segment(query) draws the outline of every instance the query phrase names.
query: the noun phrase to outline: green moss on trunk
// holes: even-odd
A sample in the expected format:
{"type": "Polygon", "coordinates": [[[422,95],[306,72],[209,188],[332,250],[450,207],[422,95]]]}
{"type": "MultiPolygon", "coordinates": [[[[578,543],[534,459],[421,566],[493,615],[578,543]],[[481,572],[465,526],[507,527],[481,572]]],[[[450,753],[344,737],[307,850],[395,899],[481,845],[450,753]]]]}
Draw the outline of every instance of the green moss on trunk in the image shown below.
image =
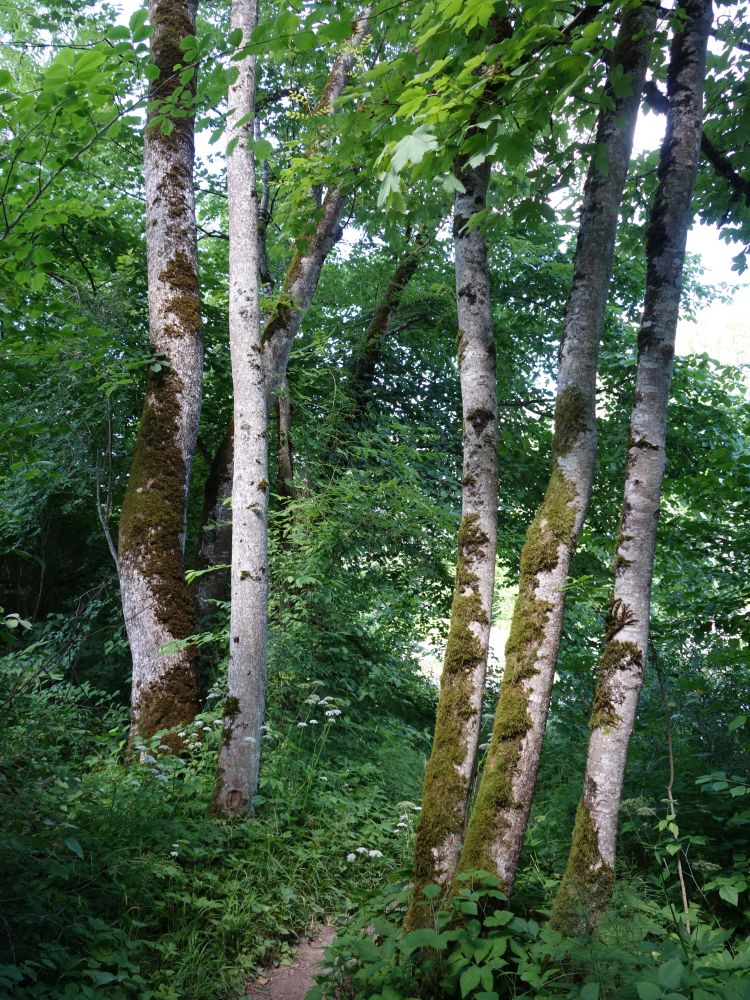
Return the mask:
{"type": "Polygon", "coordinates": [[[545,499],[529,529],[522,551],[519,590],[505,652],[505,669],[489,749],[476,800],[469,824],[459,867],[462,872],[481,870],[495,874],[497,867],[492,852],[502,822],[500,811],[516,806],[512,787],[523,739],[532,723],[528,708],[528,695],[524,683],[535,674],[537,656],[543,640],[552,604],[537,597],[538,573],[552,571],[558,564],[560,544],[572,544],[575,514],[572,504],[576,496],[575,486],[565,476],[555,460],[545,499]]]}
{"type": "Polygon", "coordinates": [[[421,899],[421,889],[437,880],[439,860],[449,838],[462,836],[468,797],[468,779],[458,771],[465,762],[468,749],[465,733],[466,723],[477,714],[471,698],[474,694],[474,673],[484,658],[482,646],[472,629],[473,624],[487,625],[488,621],[478,589],[478,579],[471,567],[474,561],[483,557],[488,539],[480,527],[477,513],[463,517],[458,535],[457,548],[456,581],[451,611],[451,619],[441,680],[441,689],[433,745],[425,776],[422,807],[415,848],[415,881],[414,898],[405,924],[410,928],[431,924],[432,906],[421,899]]]}
{"type": "MultiPolygon", "coordinates": [[[[153,598],[152,613],[173,639],[182,639],[194,633],[196,621],[193,600],[185,582],[181,541],[184,528],[185,461],[177,439],[181,382],[173,372],[150,373],[146,398],[121,514],[119,530],[119,550],[121,561],[130,563],[147,582],[153,598]]],[[[166,670],[153,689],[136,691],[135,704],[139,736],[148,737],[158,730],[194,717],[199,707],[197,684],[194,668],[195,650],[182,653],[189,666],[180,670],[166,670]]]]}
{"type": "Polygon", "coordinates": [[[614,871],[602,858],[599,849],[597,831],[589,810],[583,800],[578,807],[568,864],[550,915],[550,925],[562,934],[573,936],[589,932],[596,926],[598,919],[610,903],[614,884],[614,871]]]}

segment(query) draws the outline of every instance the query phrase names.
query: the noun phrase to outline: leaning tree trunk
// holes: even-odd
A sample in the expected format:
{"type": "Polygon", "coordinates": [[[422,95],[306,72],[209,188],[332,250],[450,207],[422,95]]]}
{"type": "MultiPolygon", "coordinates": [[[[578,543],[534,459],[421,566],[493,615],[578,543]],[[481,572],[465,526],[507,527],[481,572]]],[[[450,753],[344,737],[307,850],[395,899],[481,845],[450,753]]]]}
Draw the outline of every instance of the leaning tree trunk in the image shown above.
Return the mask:
{"type": "MultiPolygon", "coordinates": [[[[265,325],[262,339],[269,405],[284,380],[291,346],[315,294],[324,262],[342,234],[340,223],[347,196],[338,185],[333,185],[327,192],[321,207],[316,209],[314,228],[307,236],[306,248],[294,254],[286,273],[278,303],[265,325]]],[[[197,567],[201,569],[229,563],[231,555],[229,547],[231,531],[226,529],[231,521],[231,486],[233,478],[233,450],[231,444],[232,432],[228,432],[212,464],[211,474],[207,482],[204,503],[204,523],[210,526],[201,530],[197,567]],[[217,532],[212,525],[220,525],[217,532]]],[[[363,12],[358,20],[352,37],[335,60],[317,106],[316,113],[331,112],[331,105],[342,95],[356,61],[356,48],[369,32],[369,6],[363,12]]],[[[201,576],[197,591],[197,599],[202,615],[211,609],[210,601],[226,597],[228,578],[226,573],[220,570],[201,576]]]]}
{"type": "Polygon", "coordinates": [[[588,508],[595,469],[596,445],[595,393],[598,352],[611,273],[619,210],[632,148],[633,135],[656,16],[655,7],[645,5],[625,13],[611,61],[613,72],[629,74],[628,96],[606,95],[613,100],[600,112],[595,143],[606,152],[606,164],[593,157],[585,184],[571,290],[568,300],[557,381],[553,467],[545,497],[531,525],[522,550],[519,591],[505,652],[505,667],[492,736],[459,867],[459,871],[485,870],[498,876],[509,894],[512,889],[534,791],[556,665],[564,612],[564,588],[573,552],[588,508]]]}
{"type": "Polygon", "coordinates": [[[149,89],[152,103],[144,139],[144,163],[150,342],[154,355],[165,360],[159,371],[149,373],[146,398],[121,514],[119,534],[119,572],[124,615],[132,657],[131,736],[143,738],[192,719],[199,709],[194,649],[160,655],[161,646],[182,639],[197,631],[194,605],[183,576],[188,483],[197,439],[202,387],[202,343],[193,180],[194,126],[192,114],[171,120],[172,131],[167,135],[153,119],[160,101],[169,98],[179,84],[172,68],[181,60],[180,39],[194,34],[197,0],[150,0],[151,60],[161,72],[149,89]]]}
{"type": "Polygon", "coordinates": [[[665,460],[666,421],[687,233],[691,220],[691,202],[699,158],[707,39],[711,23],[711,0],[680,0],[676,11],[684,16],[673,38],[668,76],[668,117],[658,174],[659,182],[648,229],[646,294],[638,344],[636,383],[631,415],[622,514],[616,549],[612,600],[590,723],[591,731],[583,791],[578,810],[567,867],[552,913],[553,926],[570,935],[594,926],[608,905],[612,894],[619,808],[629,740],[632,732],[647,651],[654,548],[665,460]]]}
{"type": "MultiPolygon", "coordinates": [[[[254,156],[252,144],[256,81],[256,57],[247,54],[237,63],[238,77],[229,89],[228,140],[232,146],[227,165],[229,232],[229,325],[234,407],[234,453],[230,629],[228,685],[214,810],[228,817],[249,813],[257,784],[261,749],[260,738],[265,709],[268,586],[266,525],[268,504],[266,387],[260,325],[260,283],[257,198],[254,156]]],[[[231,29],[242,31],[242,43],[248,42],[257,23],[257,0],[232,0],[231,29]]]]}
{"type": "Polygon", "coordinates": [[[497,486],[497,416],[495,355],[485,237],[478,227],[470,225],[472,218],[484,209],[491,168],[487,163],[476,169],[466,166],[459,175],[466,192],[456,194],[454,205],[455,268],[459,328],[457,341],[462,400],[463,436],[462,518],[458,534],[455,588],[442,674],[433,746],[424,781],[422,808],[415,845],[414,893],[405,926],[412,929],[432,922],[432,908],[422,897],[421,889],[428,884],[446,885],[455,872],[464,831],[478,743],[489,641],[496,552],[497,486]]]}

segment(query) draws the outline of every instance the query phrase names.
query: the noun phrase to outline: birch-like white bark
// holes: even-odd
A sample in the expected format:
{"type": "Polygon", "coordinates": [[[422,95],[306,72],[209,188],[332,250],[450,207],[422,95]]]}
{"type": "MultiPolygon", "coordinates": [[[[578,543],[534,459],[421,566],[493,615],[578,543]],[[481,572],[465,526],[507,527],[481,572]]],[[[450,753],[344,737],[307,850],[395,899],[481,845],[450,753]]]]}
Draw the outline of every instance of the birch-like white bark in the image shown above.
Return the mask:
{"type": "Polygon", "coordinates": [[[432,909],[420,895],[425,884],[448,884],[458,863],[476,760],[488,652],[496,555],[497,489],[497,414],[495,354],[485,236],[474,218],[485,209],[490,173],[488,162],[475,169],[466,165],[459,173],[465,191],[455,193],[454,210],[455,273],[459,327],[457,340],[462,402],[463,438],[462,517],[457,543],[456,578],[432,751],[424,781],[422,807],[415,848],[414,894],[405,925],[411,929],[432,922],[432,909]]]}
{"type": "Polygon", "coordinates": [[[492,737],[460,864],[460,871],[487,870],[498,876],[509,894],[512,890],[536,782],[562,629],[566,583],[569,567],[590,500],[595,467],[596,445],[595,395],[598,353],[611,274],[619,210],[632,149],[634,129],[656,18],[655,5],[646,4],[625,12],[611,60],[612,71],[629,76],[628,94],[617,97],[608,85],[607,103],[599,115],[596,138],[597,154],[592,160],[585,183],[571,289],[567,306],[557,379],[553,468],[546,496],[531,526],[521,554],[519,593],[506,652],[505,669],[492,737]]]}
{"type": "Polygon", "coordinates": [[[583,790],[566,871],[553,912],[553,923],[569,934],[593,925],[609,903],[612,890],[620,800],[627,756],[647,654],[654,551],[665,459],[667,415],[687,232],[692,218],[691,204],[700,151],[707,40],[711,23],[711,0],[680,0],[668,71],[667,129],[660,157],[657,192],[651,212],[647,243],[647,275],[643,317],[639,334],[635,393],[632,406],[622,513],[616,548],[613,594],[591,720],[591,732],[583,790]]]}
{"type": "Polygon", "coordinates": [[[174,727],[194,717],[199,707],[194,650],[159,655],[163,644],[184,638],[196,631],[195,609],[184,579],[184,549],[188,484],[196,444],[202,392],[202,349],[193,176],[194,132],[192,115],[174,119],[169,136],[153,123],[159,101],[169,97],[179,84],[172,67],[181,60],[180,40],[194,34],[197,0],[150,0],[151,57],[161,74],[150,86],[151,107],[144,137],[144,164],[150,343],[153,353],[164,358],[162,370],[149,373],[146,398],[120,521],[119,540],[119,570],[123,610],[133,662],[131,708],[132,736],[148,737],[158,730],[174,727]]]}
{"type": "MultiPolygon", "coordinates": [[[[347,197],[338,185],[334,185],[327,192],[305,250],[294,255],[287,270],[279,302],[265,325],[262,338],[264,368],[270,407],[274,394],[284,380],[291,347],[314,296],[325,260],[343,233],[340,224],[347,197]]],[[[228,433],[215,457],[207,486],[204,507],[204,523],[222,525],[219,529],[202,529],[197,564],[199,568],[228,563],[230,558],[229,544],[232,507],[230,502],[233,468],[232,434],[228,433]]],[[[356,61],[356,50],[369,32],[369,6],[358,18],[353,35],[336,57],[316,109],[319,113],[328,110],[344,91],[356,61]]],[[[226,596],[226,575],[219,570],[202,578],[197,588],[197,598],[202,615],[211,609],[210,601],[226,596]]]]}
{"type": "MultiPolygon", "coordinates": [[[[239,75],[229,89],[228,141],[230,145],[227,167],[229,229],[229,328],[234,400],[234,453],[231,588],[228,688],[214,810],[229,817],[250,813],[258,780],[265,704],[268,586],[267,559],[267,404],[260,322],[260,289],[257,192],[252,141],[256,83],[256,56],[247,54],[236,64],[239,75]]],[[[257,0],[232,0],[231,29],[242,31],[242,44],[248,44],[257,22],[257,0]]]]}

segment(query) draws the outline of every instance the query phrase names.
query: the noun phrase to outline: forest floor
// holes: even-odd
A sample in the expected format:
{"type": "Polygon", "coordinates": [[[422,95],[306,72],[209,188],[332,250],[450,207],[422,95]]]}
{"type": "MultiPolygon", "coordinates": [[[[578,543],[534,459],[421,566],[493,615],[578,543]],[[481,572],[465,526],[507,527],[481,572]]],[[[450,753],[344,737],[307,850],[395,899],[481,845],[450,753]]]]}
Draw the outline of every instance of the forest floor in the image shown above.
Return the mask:
{"type": "Polygon", "coordinates": [[[318,972],[325,950],[333,941],[335,934],[334,927],[323,926],[316,929],[311,939],[303,939],[291,964],[268,968],[247,986],[246,995],[254,1000],[303,1000],[307,993],[315,984],[315,977],[318,972]]]}

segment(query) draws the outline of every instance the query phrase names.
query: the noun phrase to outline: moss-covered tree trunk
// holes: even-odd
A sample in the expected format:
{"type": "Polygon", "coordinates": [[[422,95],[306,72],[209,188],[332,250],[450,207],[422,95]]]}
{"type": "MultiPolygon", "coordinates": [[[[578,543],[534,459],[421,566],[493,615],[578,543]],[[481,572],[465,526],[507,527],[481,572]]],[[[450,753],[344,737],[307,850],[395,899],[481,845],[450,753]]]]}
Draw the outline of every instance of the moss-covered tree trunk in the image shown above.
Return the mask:
{"type": "MultiPolygon", "coordinates": [[[[228,141],[235,144],[228,157],[227,172],[229,230],[229,328],[234,400],[234,452],[230,627],[228,685],[214,811],[230,817],[249,813],[257,784],[265,708],[268,584],[267,561],[267,509],[268,503],[266,382],[261,341],[258,212],[254,156],[252,144],[256,81],[256,56],[247,54],[237,63],[238,77],[229,89],[228,141]]],[[[231,29],[242,32],[242,44],[248,42],[257,23],[257,0],[232,0],[231,29]]]]}
{"type": "MultiPolygon", "coordinates": [[[[339,186],[333,185],[327,192],[319,209],[317,204],[304,250],[296,253],[288,266],[277,305],[265,324],[262,339],[263,361],[270,406],[285,377],[291,347],[314,296],[325,260],[342,235],[340,221],[348,196],[339,186]]],[[[232,432],[228,431],[213,461],[204,496],[204,517],[196,563],[199,569],[230,562],[231,487],[233,476],[232,432]]],[[[344,46],[334,62],[315,111],[323,114],[341,96],[355,63],[357,46],[362,43],[369,29],[369,7],[359,18],[352,37],[344,46]]],[[[202,615],[211,609],[210,600],[227,598],[228,573],[221,571],[203,576],[198,588],[198,600],[202,615]]],[[[262,256],[265,239],[260,239],[262,256]]]]}
{"type": "Polygon", "coordinates": [[[424,781],[422,810],[416,836],[414,894],[406,922],[409,929],[430,923],[432,910],[420,893],[427,884],[447,885],[454,873],[463,839],[469,798],[476,761],[489,641],[496,552],[497,490],[497,413],[495,355],[485,237],[479,226],[470,226],[474,216],[485,209],[490,172],[489,163],[476,168],[465,167],[459,173],[465,192],[455,194],[453,227],[459,329],[457,339],[462,400],[463,436],[462,519],[458,534],[455,586],[445,653],[433,746],[424,781]]]}
{"type": "Polygon", "coordinates": [[[629,741],[632,732],[647,650],[654,549],[665,460],[667,413],[687,233],[691,220],[691,202],[699,158],[707,39],[711,23],[711,0],[679,0],[668,74],[667,130],[661,152],[656,196],[651,212],[647,243],[647,277],[643,317],[639,334],[636,381],[631,418],[621,524],[616,547],[613,594],[590,723],[591,731],[585,777],[566,871],[553,909],[552,922],[557,929],[571,934],[594,926],[611,899],[620,801],[629,741]]]}
{"type": "Polygon", "coordinates": [[[199,708],[194,650],[159,655],[161,646],[186,637],[196,631],[195,605],[184,581],[184,551],[188,483],[196,444],[202,392],[202,342],[193,179],[194,131],[192,114],[173,119],[169,135],[152,122],[159,101],[169,98],[180,84],[172,69],[182,58],[179,42],[195,32],[196,0],[150,0],[151,58],[160,75],[150,86],[151,109],[144,136],[144,165],[150,342],[152,351],[167,362],[158,372],[149,372],[146,398],[121,514],[119,534],[119,568],[123,610],[133,662],[131,708],[132,736],[144,737],[192,719],[199,708]]]}
{"type": "Polygon", "coordinates": [[[497,874],[508,893],[512,890],[535,786],[558,653],[564,610],[565,586],[571,560],[589,503],[595,467],[596,447],[595,393],[598,352],[611,273],[619,210],[631,153],[634,130],[656,16],[653,5],[645,5],[625,12],[611,60],[611,73],[617,74],[618,90],[610,88],[598,121],[596,144],[606,154],[593,157],[585,184],[572,281],[561,347],[556,395],[553,466],[546,495],[528,531],[521,555],[519,590],[505,653],[505,668],[490,745],[460,862],[460,871],[483,870],[497,874]],[[625,96],[621,85],[623,73],[630,78],[625,96]]]}

